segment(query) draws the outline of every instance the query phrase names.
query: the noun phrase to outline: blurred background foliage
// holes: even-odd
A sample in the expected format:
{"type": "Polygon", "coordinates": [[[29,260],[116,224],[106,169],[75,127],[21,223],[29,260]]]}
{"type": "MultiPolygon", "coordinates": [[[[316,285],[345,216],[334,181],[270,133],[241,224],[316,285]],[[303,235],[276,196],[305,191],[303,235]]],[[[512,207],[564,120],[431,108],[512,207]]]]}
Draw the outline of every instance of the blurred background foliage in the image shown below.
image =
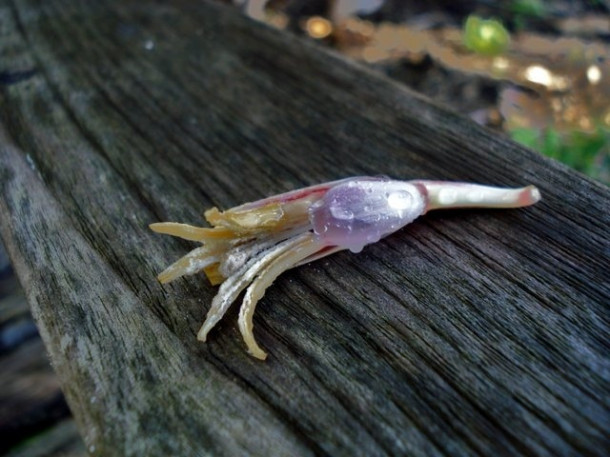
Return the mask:
{"type": "Polygon", "coordinates": [[[501,2],[487,0],[456,2],[444,0],[413,1],[394,0],[233,0],[247,15],[276,27],[306,36],[376,69],[470,117],[477,122],[504,133],[519,142],[610,185],[610,0],[573,1],[563,0],[516,0],[501,2]]]}

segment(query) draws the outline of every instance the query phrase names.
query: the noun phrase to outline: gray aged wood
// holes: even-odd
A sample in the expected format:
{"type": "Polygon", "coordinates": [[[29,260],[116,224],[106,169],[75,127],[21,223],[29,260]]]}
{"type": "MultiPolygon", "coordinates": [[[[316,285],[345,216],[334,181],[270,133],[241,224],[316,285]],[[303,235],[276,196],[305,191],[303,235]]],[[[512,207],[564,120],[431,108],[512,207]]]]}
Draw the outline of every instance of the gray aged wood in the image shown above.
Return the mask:
{"type": "Polygon", "coordinates": [[[59,381],[49,362],[48,357],[33,320],[24,292],[14,274],[2,243],[0,243],[0,387],[0,451],[0,455],[40,457],[67,457],[67,452],[76,451],[70,455],[75,455],[80,450],[83,456],[86,452],[82,440],[76,429],[73,419],[66,419],[63,423],[57,424],[62,419],[69,416],[70,412],[60,389],[59,381]]]}
{"type": "Polygon", "coordinates": [[[94,455],[539,455],[604,455],[610,445],[609,275],[610,190],[543,158],[367,70],[295,38],[252,22],[226,7],[205,2],[0,0],[0,230],[87,446],[94,455]],[[154,275],[193,245],[150,233],[148,223],[166,220],[200,222],[202,211],[211,206],[228,207],[276,193],[345,176],[364,174],[461,180],[502,185],[537,184],[544,200],[533,208],[509,211],[476,210],[431,214],[357,255],[343,253],[284,274],[268,291],[255,317],[257,338],[271,354],[264,364],[246,355],[232,312],[211,334],[207,345],[194,338],[216,288],[194,277],[161,287],[154,275]]]}

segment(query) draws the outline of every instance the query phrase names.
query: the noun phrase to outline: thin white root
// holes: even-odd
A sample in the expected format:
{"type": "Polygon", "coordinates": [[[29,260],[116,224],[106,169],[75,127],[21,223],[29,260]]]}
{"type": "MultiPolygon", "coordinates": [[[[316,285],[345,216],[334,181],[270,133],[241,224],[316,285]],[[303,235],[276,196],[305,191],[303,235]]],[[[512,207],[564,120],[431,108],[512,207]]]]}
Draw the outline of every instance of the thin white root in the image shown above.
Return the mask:
{"type": "Polygon", "coordinates": [[[272,247],[264,250],[254,257],[243,266],[236,271],[220,285],[217,295],[214,298],[205,320],[197,335],[198,340],[205,342],[209,332],[222,318],[230,306],[238,296],[252,281],[259,273],[264,268],[270,263],[285,252],[291,250],[295,246],[300,244],[304,239],[312,236],[310,232],[303,235],[285,240],[272,247]]]}
{"type": "Polygon", "coordinates": [[[262,360],[266,359],[267,355],[260,347],[255,340],[253,333],[253,317],[257,303],[263,296],[266,290],[281,273],[293,267],[304,259],[314,254],[318,251],[323,248],[323,244],[319,242],[311,235],[289,250],[278,256],[265,267],[249,287],[244,298],[240,311],[238,323],[243,339],[247,346],[249,354],[257,358],[262,360]]]}
{"type": "Polygon", "coordinates": [[[194,274],[200,271],[206,267],[219,261],[218,257],[214,255],[219,251],[214,245],[205,245],[193,250],[168,267],[161,273],[157,277],[160,282],[164,284],[172,281],[182,276],[194,274]]]}

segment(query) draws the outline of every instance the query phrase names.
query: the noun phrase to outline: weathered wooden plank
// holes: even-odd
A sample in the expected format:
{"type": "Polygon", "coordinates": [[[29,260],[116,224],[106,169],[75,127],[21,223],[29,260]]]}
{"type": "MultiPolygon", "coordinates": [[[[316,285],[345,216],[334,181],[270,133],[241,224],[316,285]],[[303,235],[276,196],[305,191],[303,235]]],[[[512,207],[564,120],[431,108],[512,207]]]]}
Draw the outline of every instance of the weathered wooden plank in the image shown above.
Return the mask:
{"type": "Polygon", "coordinates": [[[0,384],[2,388],[0,395],[0,435],[2,439],[0,443],[0,452],[4,453],[18,443],[50,426],[59,419],[70,414],[59,386],[59,382],[51,368],[40,338],[34,338],[22,344],[9,354],[2,354],[0,361],[0,384]]]}
{"type": "Polygon", "coordinates": [[[0,0],[3,38],[0,42],[2,97],[0,135],[0,229],[89,451],[101,455],[427,455],[460,454],[603,455],[610,442],[608,333],[610,192],[606,188],[516,145],[368,71],[299,40],[254,23],[223,6],[202,2],[89,2],[0,0]],[[281,276],[259,305],[255,332],[271,356],[264,364],[245,355],[232,315],[221,323],[205,345],[195,342],[195,334],[215,290],[199,278],[161,287],[153,277],[191,245],[149,233],[147,223],[162,220],[199,221],[202,210],[210,206],[226,207],[308,184],[359,174],[387,174],[401,178],[442,178],[508,185],[537,184],[545,199],[534,208],[516,211],[466,211],[430,215],[358,255],[343,253],[281,276]]]}
{"type": "Polygon", "coordinates": [[[84,447],[72,421],[70,427],[55,426],[55,422],[62,419],[70,414],[66,403],[61,392],[57,377],[52,369],[27,304],[24,292],[14,274],[3,246],[0,243],[0,384],[2,388],[0,395],[0,453],[11,455],[64,455],[68,449],[77,449],[78,444],[84,454],[84,447]]]}
{"type": "Polygon", "coordinates": [[[65,419],[58,422],[43,433],[32,438],[18,447],[5,454],[6,457],[83,457],[88,454],[84,447],[75,423],[72,419],[65,419]]]}

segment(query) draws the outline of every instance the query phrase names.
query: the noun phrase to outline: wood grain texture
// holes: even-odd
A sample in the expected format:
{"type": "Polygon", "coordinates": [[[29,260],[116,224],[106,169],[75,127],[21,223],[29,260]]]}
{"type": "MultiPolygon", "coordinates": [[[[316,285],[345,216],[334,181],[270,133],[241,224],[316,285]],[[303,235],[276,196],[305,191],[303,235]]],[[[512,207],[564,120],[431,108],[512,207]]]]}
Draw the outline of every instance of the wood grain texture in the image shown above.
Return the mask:
{"type": "Polygon", "coordinates": [[[42,342],[39,338],[32,338],[8,354],[2,353],[0,359],[0,384],[2,388],[0,395],[0,435],[2,439],[0,443],[0,451],[3,455],[8,449],[51,426],[54,422],[69,415],[68,407],[60,389],[59,382],[49,364],[42,342]]]}
{"type": "Polygon", "coordinates": [[[89,451],[96,455],[539,455],[604,455],[610,444],[609,263],[610,190],[500,137],[370,71],[295,38],[254,23],[228,8],[207,2],[0,0],[0,230],[89,451]],[[194,336],[216,290],[199,277],[160,286],[154,276],[193,245],[150,233],[148,223],[169,220],[199,223],[203,210],[214,205],[224,208],[287,190],[352,175],[380,174],[403,179],[425,178],[460,180],[501,185],[537,184],[544,200],[533,208],[510,211],[471,210],[432,214],[356,255],[345,253],[284,273],[268,291],[255,317],[257,339],[271,354],[265,364],[246,355],[232,312],[210,335],[208,344],[197,343],[194,336]]]}
{"type": "Polygon", "coordinates": [[[0,454],[13,457],[19,456],[29,456],[66,457],[71,450],[82,450],[81,455],[85,454],[84,446],[72,419],[64,419],[71,414],[60,389],[59,381],[50,364],[49,359],[35,325],[23,291],[14,274],[3,246],[0,242],[0,387],[0,449],[0,454]]]}
{"type": "Polygon", "coordinates": [[[5,457],[83,457],[88,455],[73,419],[65,419],[57,422],[43,433],[39,434],[17,447],[5,453],[5,457]]]}

